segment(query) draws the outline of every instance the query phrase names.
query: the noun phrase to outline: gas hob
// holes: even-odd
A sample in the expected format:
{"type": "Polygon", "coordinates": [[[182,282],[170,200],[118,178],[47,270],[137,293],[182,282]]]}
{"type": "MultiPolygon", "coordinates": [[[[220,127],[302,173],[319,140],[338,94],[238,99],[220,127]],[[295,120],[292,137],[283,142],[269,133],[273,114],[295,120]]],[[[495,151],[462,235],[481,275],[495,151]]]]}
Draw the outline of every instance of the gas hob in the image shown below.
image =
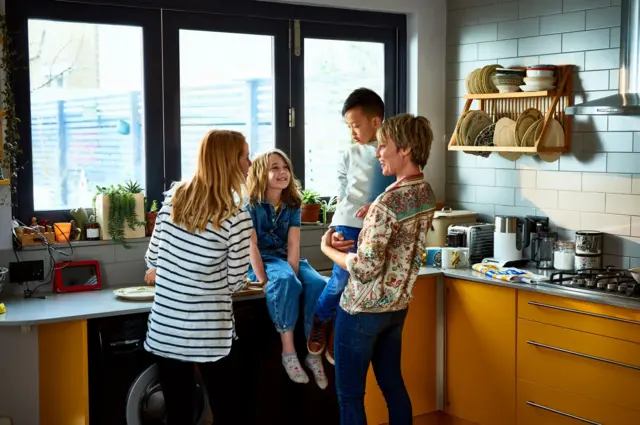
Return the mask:
{"type": "Polygon", "coordinates": [[[561,286],[591,293],[597,293],[603,296],[608,295],[629,298],[634,298],[640,300],[640,284],[636,282],[628,271],[611,267],[590,269],[575,271],[557,271],[551,274],[548,280],[539,283],[561,286]]]}

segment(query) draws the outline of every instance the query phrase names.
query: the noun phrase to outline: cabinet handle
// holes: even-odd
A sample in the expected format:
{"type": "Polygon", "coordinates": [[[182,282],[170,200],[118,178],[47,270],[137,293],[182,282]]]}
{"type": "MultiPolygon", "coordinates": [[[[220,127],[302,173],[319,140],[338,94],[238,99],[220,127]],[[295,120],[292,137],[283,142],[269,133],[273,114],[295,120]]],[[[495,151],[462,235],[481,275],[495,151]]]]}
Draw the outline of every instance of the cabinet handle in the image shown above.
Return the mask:
{"type": "Polygon", "coordinates": [[[596,422],[583,418],[570,414],[557,410],[529,401],[527,401],[526,404],[533,407],[567,417],[589,424],[594,425],[603,425],[602,423],[596,422]]]}
{"type": "Polygon", "coordinates": [[[547,308],[568,312],[590,316],[605,319],[627,323],[636,325],[640,325],[640,321],[637,321],[599,314],[593,313],[577,310],[551,305],[540,303],[533,301],[529,301],[528,304],[530,305],[547,308]]]}
{"type": "Polygon", "coordinates": [[[527,341],[527,343],[534,346],[548,349],[589,359],[607,363],[615,365],[640,371],[640,367],[607,359],[586,354],[576,352],[556,347],[543,344],[533,341],[527,341]]]}

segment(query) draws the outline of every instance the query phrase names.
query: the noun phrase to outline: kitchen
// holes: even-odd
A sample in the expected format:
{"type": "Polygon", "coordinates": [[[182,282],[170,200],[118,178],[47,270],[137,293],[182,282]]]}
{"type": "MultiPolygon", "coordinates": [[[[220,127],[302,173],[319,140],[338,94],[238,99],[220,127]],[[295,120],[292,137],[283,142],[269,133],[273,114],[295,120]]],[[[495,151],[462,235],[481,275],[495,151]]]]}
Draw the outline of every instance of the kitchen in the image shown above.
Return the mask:
{"type": "MultiPolygon", "coordinates": [[[[559,239],[573,240],[575,231],[587,229],[604,232],[602,264],[623,268],[640,267],[639,201],[640,195],[640,150],[637,138],[640,120],[627,116],[574,116],[572,152],[563,154],[557,162],[545,163],[525,155],[513,163],[494,154],[485,159],[455,151],[446,152],[446,144],[463,107],[464,79],[474,69],[497,62],[506,67],[549,63],[577,65],[574,77],[575,104],[618,92],[620,1],[577,1],[502,2],[488,1],[394,2],[393,6],[377,1],[342,4],[352,8],[407,13],[408,65],[407,92],[408,110],[430,118],[436,137],[426,175],[439,198],[452,208],[479,212],[479,221],[493,223],[494,215],[549,216],[551,227],[559,231],[559,239]]],[[[429,280],[428,276],[416,284],[415,314],[426,335],[421,352],[411,354],[420,381],[433,382],[425,387],[422,414],[441,408],[476,423],[515,423],[516,397],[516,349],[516,330],[521,312],[515,301],[534,292],[491,285],[460,283],[436,276],[429,280]],[[448,325],[453,352],[443,353],[444,330],[442,314],[445,306],[467,312],[465,321],[448,325]],[[476,339],[456,340],[454,330],[459,329],[487,329],[487,333],[476,333],[476,339]],[[480,347],[490,351],[476,363],[485,369],[473,368],[464,352],[485,353],[480,347]],[[444,304],[445,285],[452,286],[457,295],[444,304]],[[444,380],[448,383],[451,407],[445,407],[444,380]],[[482,386],[483,382],[494,383],[494,397],[482,386]],[[450,364],[465,364],[458,376],[450,364]],[[505,323],[503,327],[488,332],[492,323],[505,323]],[[418,305],[434,306],[432,316],[418,305]],[[487,300],[510,307],[495,309],[487,300]],[[493,421],[504,405],[505,415],[493,421]],[[461,385],[470,391],[455,393],[461,385]]],[[[23,400],[38,400],[38,328],[33,326],[22,334],[19,327],[3,327],[3,347],[9,340],[16,351],[2,349],[2,370],[18,384],[0,389],[0,413],[18,411],[13,423],[37,423],[38,409],[23,400]],[[18,360],[25,366],[21,369],[4,367],[18,360]]],[[[76,249],[77,259],[99,259],[110,286],[138,285],[144,269],[141,259],[147,241],[132,242],[132,251],[100,242],[76,249]]],[[[320,230],[307,228],[303,232],[303,252],[318,269],[326,269],[326,261],[316,248],[320,230]]],[[[621,313],[599,304],[575,304],[559,289],[552,295],[563,295],[561,306],[616,317],[621,313]]],[[[591,325],[578,324],[583,330],[597,335],[594,326],[610,338],[630,341],[623,330],[608,331],[594,320],[591,325]]],[[[6,263],[13,261],[9,235],[4,238],[2,259],[6,263]]],[[[42,252],[21,251],[21,259],[42,259],[42,252]]],[[[471,272],[455,270],[453,278],[471,279],[471,272]]],[[[624,320],[639,320],[637,314],[625,309],[624,320]]],[[[545,321],[529,312],[519,320],[545,321]]],[[[524,299],[526,306],[529,301],[550,304],[551,300],[524,299]]],[[[7,210],[2,219],[9,228],[10,215],[7,210]]],[[[577,326],[569,317],[563,327],[577,326]]],[[[634,361],[608,357],[631,365],[634,361]]],[[[421,329],[410,320],[412,329],[421,329]]],[[[585,413],[581,417],[598,418],[585,413]]]]}

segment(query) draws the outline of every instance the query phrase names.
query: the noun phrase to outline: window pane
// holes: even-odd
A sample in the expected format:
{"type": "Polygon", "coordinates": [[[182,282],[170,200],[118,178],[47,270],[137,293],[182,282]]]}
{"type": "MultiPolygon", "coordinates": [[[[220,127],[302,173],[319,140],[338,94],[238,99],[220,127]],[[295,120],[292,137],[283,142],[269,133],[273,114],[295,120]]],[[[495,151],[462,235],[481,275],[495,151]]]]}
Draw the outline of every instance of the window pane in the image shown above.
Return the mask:
{"type": "Polygon", "coordinates": [[[348,147],[351,139],[350,133],[341,114],[343,104],[349,94],[357,88],[364,87],[373,90],[384,99],[384,44],[380,43],[337,40],[304,39],[305,138],[305,187],[320,192],[324,197],[337,194],[337,177],[335,171],[343,150],[348,147]]]}
{"type": "Polygon", "coordinates": [[[91,207],[92,194],[96,185],[104,186],[121,183],[128,179],[137,180],[144,188],[145,174],[142,42],[142,28],[138,27],[50,21],[46,20],[29,20],[28,29],[31,100],[32,154],[35,210],[64,210],[77,207],[91,207]]]}
{"type": "Polygon", "coordinates": [[[181,169],[182,179],[191,176],[195,170],[198,147],[204,134],[211,129],[225,129],[239,131],[245,135],[252,155],[274,148],[274,104],[273,37],[269,36],[186,30],[180,30],[181,142],[181,169]]]}

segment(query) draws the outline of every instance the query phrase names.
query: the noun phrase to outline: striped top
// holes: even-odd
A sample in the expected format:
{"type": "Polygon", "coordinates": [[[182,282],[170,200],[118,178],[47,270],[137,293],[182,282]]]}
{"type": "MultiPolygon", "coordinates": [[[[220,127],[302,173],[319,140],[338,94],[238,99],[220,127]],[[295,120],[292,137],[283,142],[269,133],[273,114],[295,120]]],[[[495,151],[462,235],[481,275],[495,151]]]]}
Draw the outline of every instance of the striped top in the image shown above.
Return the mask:
{"type": "Polygon", "coordinates": [[[249,213],[242,211],[224,221],[219,231],[215,231],[210,222],[205,232],[193,233],[173,223],[171,215],[172,207],[165,204],[159,211],[154,229],[145,258],[148,266],[156,269],[156,292],[149,319],[149,326],[144,346],[146,350],[157,355],[179,360],[195,362],[212,362],[227,356],[231,350],[232,340],[236,337],[231,294],[244,287],[249,265],[249,248],[252,224],[249,213]]]}

